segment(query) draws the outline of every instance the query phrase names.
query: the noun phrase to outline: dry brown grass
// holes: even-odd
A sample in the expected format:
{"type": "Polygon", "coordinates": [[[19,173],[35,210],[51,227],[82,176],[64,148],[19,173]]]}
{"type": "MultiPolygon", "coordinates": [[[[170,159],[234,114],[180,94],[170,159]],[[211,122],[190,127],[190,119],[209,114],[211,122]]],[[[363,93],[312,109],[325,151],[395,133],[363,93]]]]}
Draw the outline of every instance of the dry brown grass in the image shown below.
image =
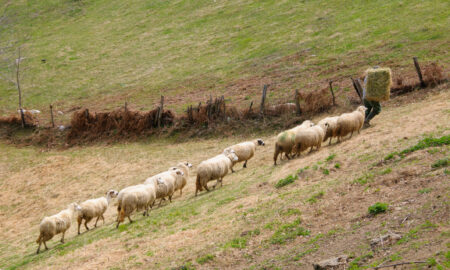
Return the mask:
{"type": "MultiPolygon", "coordinates": [[[[366,233],[381,231],[386,228],[405,232],[429,219],[434,223],[445,224],[449,212],[436,196],[444,196],[446,185],[438,175],[433,176],[428,163],[436,158],[425,151],[418,153],[417,161],[407,159],[390,175],[385,175],[366,186],[352,185],[352,180],[358,177],[387,153],[415,142],[417,137],[441,129],[448,117],[449,91],[416,93],[409,98],[420,102],[406,105],[408,100],[397,99],[384,104],[383,112],[373,120],[373,126],[353,138],[298,159],[283,162],[281,166],[274,168],[271,161],[274,141],[274,136],[265,137],[266,146],[259,148],[256,156],[249,162],[248,167],[226,177],[221,189],[193,198],[195,169],[192,173],[186,190],[182,198],[176,197],[172,204],[153,211],[146,220],[136,215],[137,222],[129,226],[122,232],[115,231],[112,225],[115,215],[114,208],[109,209],[106,216],[107,226],[76,237],[73,227],[67,236],[67,241],[82,241],[83,245],[67,253],[60,253],[53,248],[58,245],[55,239],[48,244],[51,249],[39,261],[28,264],[25,268],[90,269],[116,267],[126,269],[150,268],[161,269],[176,267],[192,261],[198,269],[242,269],[249,266],[270,267],[271,263],[285,269],[294,269],[299,267],[292,257],[302,252],[314,235],[337,229],[342,232],[319,240],[319,250],[301,258],[303,265],[343,252],[355,252],[357,256],[367,239],[366,233]],[[299,237],[282,246],[266,244],[273,232],[263,227],[271,221],[290,222],[292,218],[279,214],[289,208],[300,209],[304,227],[312,231],[312,237],[299,237]],[[319,171],[308,170],[308,179],[302,177],[293,184],[280,190],[273,189],[275,182],[300,168],[325,160],[332,152],[342,167],[325,176],[319,171]],[[242,250],[222,247],[225,243],[247,231],[259,228],[262,234],[248,239],[247,246],[242,250]],[[386,215],[373,218],[366,217],[367,206],[378,200],[389,201],[394,210],[386,215]],[[174,224],[165,224],[165,215],[175,214],[176,209],[188,210],[191,205],[197,214],[174,220],[174,224]],[[310,195],[320,189],[325,191],[325,196],[315,205],[306,202],[310,195]],[[204,265],[198,265],[194,260],[206,254],[214,254],[216,259],[204,265]],[[433,188],[433,192],[426,196],[417,197],[417,190],[425,187],[433,188]],[[403,220],[408,214],[411,218],[404,228],[398,226],[398,220],[403,220]],[[226,202],[229,197],[235,198],[228,203],[217,205],[222,201],[226,202]],[[438,208],[421,208],[430,203],[438,208]],[[98,238],[97,231],[107,235],[98,238]],[[392,179],[402,178],[397,184],[392,179]],[[439,215],[432,214],[435,209],[439,215]],[[152,256],[146,255],[151,250],[152,256]]],[[[163,170],[182,160],[187,160],[194,164],[220,152],[225,146],[250,138],[230,137],[222,139],[201,140],[178,144],[162,141],[104,146],[75,147],[64,151],[52,151],[41,153],[39,148],[32,147],[17,149],[10,145],[1,145],[7,154],[0,159],[0,175],[2,191],[0,195],[1,237],[8,246],[1,246],[1,265],[9,264],[4,260],[14,255],[34,258],[38,224],[43,216],[57,212],[69,203],[99,196],[112,187],[118,189],[141,182],[148,176],[163,170]]],[[[421,239],[429,242],[427,249],[406,251],[403,256],[405,260],[421,256],[431,256],[444,247],[439,238],[440,232],[430,231],[421,239]]],[[[391,252],[401,251],[404,246],[392,247],[391,252]]],[[[375,253],[373,260],[383,257],[383,253],[375,253]]],[[[446,230],[445,225],[439,225],[439,230],[446,230]]]]}

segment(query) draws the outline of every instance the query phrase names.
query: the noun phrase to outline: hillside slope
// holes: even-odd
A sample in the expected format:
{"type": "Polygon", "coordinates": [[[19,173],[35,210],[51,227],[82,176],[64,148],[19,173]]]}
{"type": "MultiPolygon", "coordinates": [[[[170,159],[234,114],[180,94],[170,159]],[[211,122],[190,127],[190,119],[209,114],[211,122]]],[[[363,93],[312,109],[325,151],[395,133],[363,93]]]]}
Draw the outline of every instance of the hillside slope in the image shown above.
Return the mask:
{"type": "Polygon", "coordinates": [[[447,84],[432,90],[418,91],[385,103],[381,114],[374,119],[372,127],[339,144],[326,145],[320,150],[274,167],[272,159],[275,136],[264,138],[267,146],[259,148],[256,156],[248,163],[248,167],[226,177],[222,188],[194,197],[195,166],[201,161],[220,152],[228,145],[252,138],[239,138],[231,137],[221,140],[214,139],[178,144],[167,141],[154,141],[103,146],[76,147],[62,151],[43,151],[34,147],[20,148],[4,144],[0,145],[5,154],[0,156],[0,177],[1,181],[0,208],[1,221],[0,268],[5,269],[139,269],[143,268],[166,269],[185,266],[181,269],[310,269],[311,263],[342,254],[350,257],[348,266],[352,269],[402,261],[427,261],[426,265],[449,265],[449,185],[448,164],[436,161],[448,159],[449,145],[429,146],[400,158],[393,154],[393,158],[383,162],[384,157],[415,145],[425,137],[449,136],[450,93],[447,84]],[[50,250],[35,256],[38,225],[43,216],[57,212],[71,202],[78,202],[101,195],[111,188],[118,189],[141,182],[148,176],[163,170],[182,160],[188,160],[195,165],[186,190],[181,198],[175,196],[174,202],[151,211],[150,217],[135,216],[136,223],[121,225],[118,230],[114,228],[115,207],[108,209],[105,225],[75,237],[75,225],[66,236],[66,244],[59,244],[57,237],[49,243],[50,250]],[[386,243],[374,249],[370,247],[370,240],[388,232],[397,232],[403,237],[397,244],[386,243]],[[374,216],[368,215],[368,207],[378,201],[389,205],[387,212],[374,216]],[[273,186],[281,179],[295,174],[299,178],[290,184],[278,189],[273,186]]]}
{"type": "MultiPolygon", "coordinates": [[[[0,63],[0,72],[12,75],[10,66],[17,54],[16,47],[22,45],[24,75],[22,82],[25,107],[46,111],[50,102],[63,112],[77,106],[87,106],[98,109],[109,109],[127,102],[135,107],[149,109],[159,100],[159,95],[164,93],[168,107],[179,111],[188,104],[204,101],[206,96],[224,94],[235,103],[246,102],[259,94],[263,83],[271,83],[271,99],[290,97],[293,89],[315,89],[327,80],[361,73],[367,66],[382,63],[401,68],[408,65],[412,72],[411,57],[418,56],[421,60],[448,63],[448,54],[450,5],[448,1],[431,0],[389,1],[338,0],[302,1],[244,1],[178,0],[174,1],[152,0],[123,1],[119,0],[62,0],[18,1],[0,0],[0,48],[8,47],[0,63]]],[[[16,111],[17,95],[13,84],[0,79],[0,115],[16,111]]]]}

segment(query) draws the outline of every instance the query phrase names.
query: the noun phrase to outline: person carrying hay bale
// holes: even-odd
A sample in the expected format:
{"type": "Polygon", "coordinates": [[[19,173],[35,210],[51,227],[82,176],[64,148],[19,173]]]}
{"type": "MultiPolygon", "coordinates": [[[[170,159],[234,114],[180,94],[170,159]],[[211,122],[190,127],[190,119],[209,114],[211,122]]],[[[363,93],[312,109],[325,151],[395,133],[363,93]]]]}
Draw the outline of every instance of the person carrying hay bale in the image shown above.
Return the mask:
{"type": "Polygon", "coordinates": [[[370,127],[370,120],[381,112],[381,106],[380,102],[389,100],[390,96],[391,78],[391,70],[388,68],[382,68],[375,66],[376,67],[370,68],[366,71],[366,75],[364,80],[363,95],[363,101],[364,105],[367,109],[365,113],[364,127],[370,127]]]}

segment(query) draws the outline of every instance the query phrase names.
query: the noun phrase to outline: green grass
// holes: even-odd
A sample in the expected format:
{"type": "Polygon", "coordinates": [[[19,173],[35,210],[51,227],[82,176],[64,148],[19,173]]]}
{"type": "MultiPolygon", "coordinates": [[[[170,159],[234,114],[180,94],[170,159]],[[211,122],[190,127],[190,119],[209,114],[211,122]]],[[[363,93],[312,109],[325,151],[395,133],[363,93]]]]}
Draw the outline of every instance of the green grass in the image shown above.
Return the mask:
{"type": "Polygon", "coordinates": [[[276,188],[280,188],[292,183],[296,180],[298,179],[298,175],[290,175],[285,178],[279,180],[275,185],[276,188]]]}
{"type": "Polygon", "coordinates": [[[211,254],[207,254],[203,256],[196,259],[197,263],[201,264],[201,265],[213,260],[214,260],[215,256],[211,254]]]}
{"type": "Polygon", "coordinates": [[[423,194],[430,193],[432,190],[432,188],[425,188],[418,191],[419,194],[423,194]]]}
{"type": "Polygon", "coordinates": [[[319,199],[323,197],[325,193],[324,191],[320,191],[316,193],[314,193],[309,199],[308,197],[307,202],[311,203],[312,204],[316,203],[319,199]]]}
{"type": "Polygon", "coordinates": [[[310,234],[310,231],[300,226],[301,222],[300,218],[297,219],[291,223],[282,224],[275,232],[270,239],[270,243],[275,244],[282,244],[286,243],[286,241],[294,239],[299,236],[305,236],[310,234]]]}
{"type": "Polygon", "coordinates": [[[407,148],[399,152],[393,152],[387,155],[384,159],[387,160],[393,159],[396,155],[403,157],[408,154],[413,152],[431,147],[441,146],[450,144],[450,135],[446,135],[438,138],[428,137],[420,140],[417,144],[407,148]]]}
{"type": "Polygon", "coordinates": [[[449,160],[447,156],[446,158],[440,159],[435,162],[431,165],[431,167],[436,169],[437,168],[443,167],[447,167],[449,163],[449,160]]]}
{"type": "MultiPolygon", "coordinates": [[[[308,83],[299,74],[321,74],[317,71],[327,71],[318,76],[317,80],[359,73],[368,65],[389,61],[410,66],[412,52],[421,59],[438,61],[447,59],[449,2],[445,1],[398,1],[329,0],[307,1],[252,1],[234,0],[225,2],[200,0],[170,1],[157,1],[135,0],[132,4],[118,0],[78,1],[41,0],[37,1],[1,1],[0,14],[6,18],[0,27],[0,48],[14,40],[24,45],[22,52],[26,59],[21,63],[26,70],[22,83],[25,107],[43,109],[50,103],[57,103],[59,107],[67,109],[74,105],[91,104],[109,108],[123,104],[125,100],[139,108],[150,108],[162,92],[169,97],[204,89],[221,95],[232,81],[272,72],[279,74],[277,91],[273,95],[290,92],[293,86],[302,87],[308,83]],[[285,61],[278,69],[270,70],[268,64],[284,62],[282,57],[297,53],[300,66],[294,61],[285,61]],[[329,66],[347,65],[348,68],[331,71],[329,66]],[[359,55],[359,65],[354,67],[354,55],[359,55]],[[46,64],[41,63],[41,59],[46,59],[46,64]]],[[[0,114],[17,108],[15,86],[0,80],[0,114]]],[[[183,101],[187,103],[199,101],[197,97],[187,96],[183,101]]],[[[0,71],[6,71],[7,65],[1,62],[0,71]]],[[[251,86],[251,92],[259,91],[258,87],[251,86]]]]}
{"type": "Polygon", "coordinates": [[[388,208],[388,204],[386,203],[382,203],[378,202],[368,208],[368,210],[369,214],[374,215],[375,215],[386,212],[388,208]]]}

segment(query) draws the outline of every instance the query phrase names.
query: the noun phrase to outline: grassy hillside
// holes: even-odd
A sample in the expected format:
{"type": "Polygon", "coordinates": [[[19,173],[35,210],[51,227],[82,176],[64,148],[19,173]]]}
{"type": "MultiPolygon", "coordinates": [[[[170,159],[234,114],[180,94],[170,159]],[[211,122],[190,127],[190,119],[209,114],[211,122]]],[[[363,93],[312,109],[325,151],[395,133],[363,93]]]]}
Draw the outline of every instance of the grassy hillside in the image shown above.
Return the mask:
{"type": "MultiPolygon", "coordinates": [[[[227,1],[199,0],[191,1],[135,0],[131,1],[113,0],[62,0],[18,1],[0,0],[0,48],[15,42],[23,45],[24,67],[23,89],[25,107],[42,109],[53,103],[63,110],[78,105],[105,108],[117,106],[126,100],[140,108],[151,108],[161,94],[165,94],[169,107],[180,109],[187,103],[202,100],[210,94],[225,94],[234,101],[242,101],[260,93],[262,83],[271,83],[276,90],[272,97],[282,96],[294,88],[312,88],[312,83],[339,76],[360,73],[369,65],[381,63],[403,66],[411,62],[411,55],[427,60],[448,61],[449,25],[450,5],[448,1],[431,0],[391,1],[335,1],[326,0],[310,1],[251,1],[233,0],[227,1]]],[[[0,79],[0,114],[16,109],[16,89],[9,83],[0,79]]],[[[8,74],[7,63],[1,62],[0,71],[8,74]]],[[[11,57],[13,47],[6,50],[6,56],[11,57]]]]}
{"type": "MultiPolygon", "coordinates": [[[[275,168],[272,160],[275,137],[271,135],[263,137],[267,146],[258,148],[255,157],[249,161],[247,170],[236,165],[236,173],[225,176],[223,187],[194,197],[196,167],[200,161],[217,154],[228,145],[255,137],[200,140],[177,144],[167,141],[155,141],[119,144],[106,147],[99,145],[47,151],[33,147],[20,148],[1,143],[0,168],[0,239],[0,268],[5,269],[219,269],[311,269],[311,263],[339,255],[349,255],[348,269],[365,269],[371,266],[407,261],[426,261],[426,266],[450,267],[449,240],[449,190],[448,146],[449,127],[448,123],[450,94],[447,83],[434,90],[417,91],[384,104],[383,112],[372,121],[373,126],[338,144],[324,145],[321,150],[290,161],[283,161],[275,168]],[[183,159],[195,164],[181,199],[177,193],[172,203],[152,210],[148,218],[135,213],[133,225],[126,222],[116,229],[114,225],[117,210],[113,206],[106,212],[106,224],[77,236],[75,223],[66,235],[66,244],[59,244],[59,235],[48,243],[50,250],[35,256],[39,222],[45,216],[58,212],[70,203],[100,196],[110,189],[117,189],[143,182],[145,178],[170,167],[183,159]],[[372,249],[370,240],[394,231],[403,237],[396,243],[386,243],[372,249]],[[385,213],[370,216],[368,208],[377,202],[389,205],[385,213]],[[447,136],[446,144],[417,143],[424,138],[447,136]],[[280,187],[277,183],[292,175],[293,182],[280,187]],[[410,148],[405,156],[395,154],[410,148]]],[[[426,269],[418,266],[411,269],[426,269]]]]}

